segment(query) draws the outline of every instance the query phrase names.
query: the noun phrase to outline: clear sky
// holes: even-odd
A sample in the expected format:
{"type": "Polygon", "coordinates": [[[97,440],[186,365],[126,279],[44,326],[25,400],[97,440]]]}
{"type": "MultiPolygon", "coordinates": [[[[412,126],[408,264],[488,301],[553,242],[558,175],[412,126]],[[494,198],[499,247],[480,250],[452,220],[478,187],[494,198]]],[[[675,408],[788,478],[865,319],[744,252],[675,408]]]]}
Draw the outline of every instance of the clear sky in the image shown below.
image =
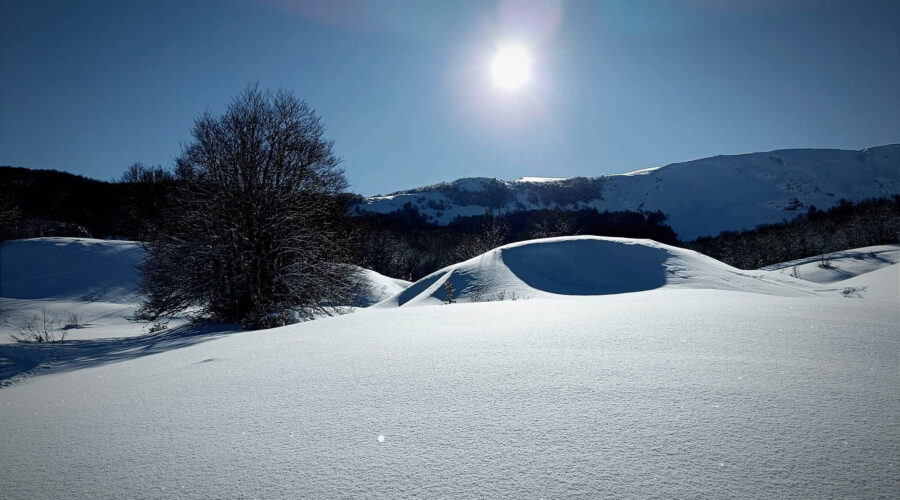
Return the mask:
{"type": "Polygon", "coordinates": [[[337,0],[318,2],[290,0],[0,1],[0,164],[64,170],[102,179],[117,177],[132,161],[172,166],[195,118],[207,109],[217,112],[248,83],[291,89],[320,113],[355,192],[371,195],[467,176],[597,176],[708,156],[795,147],[860,148],[900,141],[900,3],[896,1],[745,0],[511,1],[337,0]],[[510,42],[527,50],[532,62],[529,80],[513,90],[492,82],[491,57],[510,42]]]}

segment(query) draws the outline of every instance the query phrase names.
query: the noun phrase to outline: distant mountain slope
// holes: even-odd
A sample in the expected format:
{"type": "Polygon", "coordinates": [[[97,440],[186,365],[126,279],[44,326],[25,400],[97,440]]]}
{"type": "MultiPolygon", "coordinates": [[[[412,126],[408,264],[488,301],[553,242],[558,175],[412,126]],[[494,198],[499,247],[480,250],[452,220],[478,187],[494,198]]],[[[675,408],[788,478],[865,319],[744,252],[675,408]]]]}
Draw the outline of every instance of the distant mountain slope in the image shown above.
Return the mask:
{"type": "Polygon", "coordinates": [[[728,230],[750,229],[758,225],[789,219],[813,206],[823,210],[834,206],[840,199],[855,200],[900,194],[900,143],[856,151],[825,149],[793,149],[738,155],[718,156],[622,174],[588,178],[556,178],[524,177],[511,182],[490,178],[469,178],[365,199],[351,209],[353,213],[390,213],[410,206],[437,224],[447,224],[457,217],[483,214],[485,210],[518,211],[554,208],[571,209],[626,210],[648,212],[661,211],[667,215],[669,224],[683,241],[728,230]]]}

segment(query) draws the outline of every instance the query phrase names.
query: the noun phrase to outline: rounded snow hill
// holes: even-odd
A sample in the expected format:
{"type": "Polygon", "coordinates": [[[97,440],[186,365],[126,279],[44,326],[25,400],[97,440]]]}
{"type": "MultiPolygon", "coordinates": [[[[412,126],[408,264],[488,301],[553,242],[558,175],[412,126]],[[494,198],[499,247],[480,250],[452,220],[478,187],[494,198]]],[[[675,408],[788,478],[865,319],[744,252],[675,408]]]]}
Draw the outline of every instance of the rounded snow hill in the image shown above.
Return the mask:
{"type": "Polygon", "coordinates": [[[521,299],[548,296],[574,296],[616,294],[672,287],[732,290],[790,296],[814,294],[809,285],[789,277],[761,271],[743,271],[693,251],[659,243],[651,240],[592,236],[576,236],[541,239],[515,243],[503,246],[461,263],[449,266],[421,279],[402,292],[379,303],[376,307],[390,307],[442,303],[448,294],[444,284],[449,281],[454,289],[453,299],[460,302],[474,302],[521,299]]]}

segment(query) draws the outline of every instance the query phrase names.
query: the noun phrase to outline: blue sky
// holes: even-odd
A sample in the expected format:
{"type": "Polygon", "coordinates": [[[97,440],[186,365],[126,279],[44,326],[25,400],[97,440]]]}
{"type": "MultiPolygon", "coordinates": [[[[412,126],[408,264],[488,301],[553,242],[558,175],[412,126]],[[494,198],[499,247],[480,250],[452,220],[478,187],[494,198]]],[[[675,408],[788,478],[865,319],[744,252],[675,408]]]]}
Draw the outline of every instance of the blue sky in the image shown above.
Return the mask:
{"type": "Polygon", "coordinates": [[[467,176],[597,176],[708,156],[795,147],[859,148],[900,141],[900,2],[765,0],[451,2],[334,0],[330,2],[283,0],[147,1],[3,1],[0,23],[0,164],[64,170],[102,179],[117,177],[132,161],[172,166],[195,118],[207,109],[220,112],[236,93],[250,83],[291,89],[321,114],[355,192],[371,195],[467,176]],[[529,48],[534,61],[531,81],[513,92],[495,87],[489,76],[490,58],[498,46],[513,41],[529,48]]]}

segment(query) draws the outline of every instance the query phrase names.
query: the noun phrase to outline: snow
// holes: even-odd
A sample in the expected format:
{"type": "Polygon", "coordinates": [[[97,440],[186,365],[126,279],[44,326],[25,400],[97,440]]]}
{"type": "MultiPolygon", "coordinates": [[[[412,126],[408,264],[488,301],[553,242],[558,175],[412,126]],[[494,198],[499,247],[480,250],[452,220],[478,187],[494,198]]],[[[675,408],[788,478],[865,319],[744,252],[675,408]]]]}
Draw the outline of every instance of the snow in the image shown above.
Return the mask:
{"type": "Polygon", "coordinates": [[[655,167],[651,167],[637,170],[622,174],[620,175],[627,176],[648,175],[662,168],[660,165],[655,167]]]}
{"type": "Polygon", "coordinates": [[[390,307],[442,303],[447,296],[443,284],[449,280],[456,292],[453,298],[466,302],[512,300],[561,295],[596,295],[632,292],[664,287],[726,289],[791,296],[811,294],[813,289],[808,283],[775,273],[739,270],[696,252],[648,240],[590,236],[577,236],[541,239],[509,244],[459,264],[451,265],[423,278],[400,293],[380,303],[375,307],[390,307]]]}
{"type": "Polygon", "coordinates": [[[120,303],[134,302],[136,295],[136,266],[142,262],[144,255],[139,243],[130,241],[106,240],[82,238],[37,238],[33,239],[7,241],[0,246],[0,296],[19,299],[37,299],[84,300],[120,303]]]}
{"type": "Polygon", "coordinates": [[[424,290],[411,296],[433,306],[364,308],[349,314],[264,331],[234,332],[217,326],[178,328],[152,335],[36,346],[0,345],[0,358],[50,363],[16,374],[0,392],[0,483],[6,498],[417,497],[563,498],[630,497],[894,497],[900,452],[900,398],[897,390],[898,292],[890,287],[898,267],[893,265],[825,286],[792,278],[777,271],[739,271],[695,253],[643,240],[563,237],[508,246],[443,271],[530,293],[526,300],[437,305],[424,290]],[[852,299],[841,293],[847,284],[867,290],[852,299]]]}
{"type": "Polygon", "coordinates": [[[900,262],[900,245],[879,245],[829,253],[819,256],[809,257],[762,268],[764,270],[771,270],[816,283],[831,283],[848,279],[883,268],[900,262]]]}
{"type": "Polygon", "coordinates": [[[408,203],[432,222],[445,225],[457,218],[479,215],[492,208],[501,213],[525,210],[594,208],[598,210],[660,211],[667,215],[667,222],[684,241],[729,230],[751,229],[761,224],[777,223],[806,212],[813,205],[822,211],[836,205],[841,199],[856,200],[900,194],[900,143],[856,151],[823,149],[793,149],[737,155],[723,155],[590,179],[580,179],[524,177],[512,182],[482,178],[469,178],[367,199],[354,208],[372,213],[390,213],[401,209],[408,203]],[[562,206],[556,203],[545,204],[533,193],[545,183],[559,183],[562,190],[571,182],[575,192],[593,192],[582,188],[593,185],[596,196],[585,194],[583,198],[562,206]],[[509,202],[497,208],[493,189],[480,200],[470,196],[463,205],[455,203],[439,191],[449,185],[468,192],[479,192],[488,181],[509,190],[509,202]]]}
{"type": "Polygon", "coordinates": [[[661,289],[638,293],[410,308],[372,309],[269,331],[235,333],[142,357],[138,347],[111,362],[98,358],[0,390],[0,481],[8,498],[134,497],[463,497],[864,497],[891,496],[896,490],[900,435],[896,419],[900,406],[896,390],[897,314],[880,302],[836,298],[782,297],[728,291],[661,289]]]}
{"type": "Polygon", "coordinates": [[[359,305],[366,307],[379,302],[399,293],[412,284],[408,281],[389,277],[368,269],[358,268],[362,274],[367,287],[366,292],[359,297],[357,301],[359,305]]]}
{"type": "Polygon", "coordinates": [[[564,181],[569,179],[565,177],[530,177],[526,176],[515,179],[513,182],[520,183],[551,183],[564,181]]]}
{"type": "Polygon", "coordinates": [[[84,323],[84,327],[67,330],[67,339],[80,339],[113,338],[146,334],[146,325],[129,321],[137,304],[137,267],[144,258],[143,250],[138,242],[81,238],[38,238],[32,239],[6,241],[0,247],[0,344],[13,342],[10,336],[26,318],[47,312],[64,323],[71,313],[78,314],[84,323]]]}
{"type": "MultiPolygon", "coordinates": [[[[839,288],[839,293],[846,298],[857,298],[878,299],[890,301],[893,306],[897,306],[900,300],[900,266],[891,265],[845,280],[833,283],[839,288]]],[[[900,324],[900,317],[897,322],[900,324]]]]}

